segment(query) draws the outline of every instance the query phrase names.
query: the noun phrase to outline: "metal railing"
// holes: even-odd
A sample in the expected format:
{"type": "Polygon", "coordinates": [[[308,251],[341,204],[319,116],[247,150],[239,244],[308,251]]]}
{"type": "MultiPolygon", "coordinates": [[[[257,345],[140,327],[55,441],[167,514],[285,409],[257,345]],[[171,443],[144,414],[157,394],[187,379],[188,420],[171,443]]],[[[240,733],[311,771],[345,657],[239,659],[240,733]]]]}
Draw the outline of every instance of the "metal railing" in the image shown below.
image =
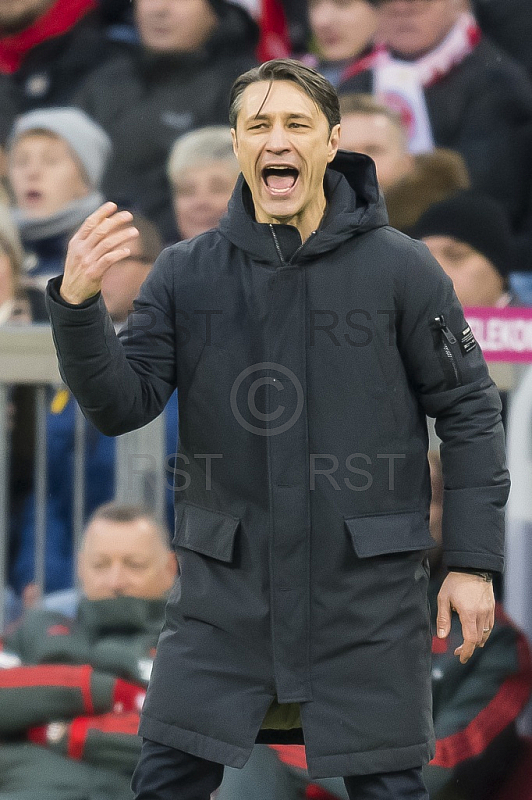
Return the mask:
{"type": "MultiPolygon", "coordinates": [[[[35,446],[34,469],[35,515],[35,582],[41,591],[45,584],[46,514],[48,474],[47,463],[47,430],[46,421],[49,404],[49,388],[62,384],[49,325],[18,325],[0,327],[0,632],[4,626],[4,596],[7,583],[7,549],[10,525],[9,493],[10,459],[9,405],[10,386],[22,383],[35,388],[35,446]]],[[[165,513],[165,494],[167,478],[164,466],[165,447],[164,420],[162,415],[147,426],[117,438],[114,497],[120,502],[139,503],[153,509],[162,521],[165,513]]],[[[75,419],[72,518],[73,552],[77,552],[85,521],[85,420],[76,403],[75,419]]]]}

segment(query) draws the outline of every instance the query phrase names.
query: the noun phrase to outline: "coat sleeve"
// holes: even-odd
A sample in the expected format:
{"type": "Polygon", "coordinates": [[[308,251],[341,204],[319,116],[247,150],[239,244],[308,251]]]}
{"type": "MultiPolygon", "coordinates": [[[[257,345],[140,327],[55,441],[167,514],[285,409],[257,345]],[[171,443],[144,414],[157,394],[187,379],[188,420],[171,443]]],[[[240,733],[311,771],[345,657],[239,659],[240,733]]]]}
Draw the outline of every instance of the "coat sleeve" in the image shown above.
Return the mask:
{"type": "Polygon", "coordinates": [[[165,250],[158,259],[142,288],[134,310],[118,339],[101,297],[86,302],[80,306],[67,305],[59,295],[61,277],[50,281],[47,292],[47,306],[61,371],[66,383],[78,401],[84,413],[102,433],[115,436],[145,425],[161,412],[176,386],[175,320],[173,286],[173,262],[170,250],[165,250]]]}
{"type": "Polygon", "coordinates": [[[436,753],[434,759],[424,769],[424,775],[431,797],[457,781],[466,789],[466,796],[484,797],[492,782],[499,778],[511,766],[516,747],[516,719],[527,703],[532,690],[532,668],[529,647],[524,635],[511,624],[497,607],[496,623],[485,647],[477,650],[466,667],[458,664],[452,654],[456,646],[461,643],[461,630],[458,621],[454,620],[449,641],[435,640],[436,650],[446,647],[446,652],[433,652],[433,712],[436,740],[436,753]]]}
{"type": "Polygon", "coordinates": [[[447,566],[466,567],[500,571],[503,567],[504,539],[504,509],[510,484],[505,462],[505,445],[498,390],[491,379],[481,351],[468,326],[449,279],[422,243],[412,241],[410,257],[404,268],[396,322],[398,344],[409,379],[424,413],[435,418],[436,431],[442,442],[440,449],[444,481],[443,528],[444,561],[447,566]]]}

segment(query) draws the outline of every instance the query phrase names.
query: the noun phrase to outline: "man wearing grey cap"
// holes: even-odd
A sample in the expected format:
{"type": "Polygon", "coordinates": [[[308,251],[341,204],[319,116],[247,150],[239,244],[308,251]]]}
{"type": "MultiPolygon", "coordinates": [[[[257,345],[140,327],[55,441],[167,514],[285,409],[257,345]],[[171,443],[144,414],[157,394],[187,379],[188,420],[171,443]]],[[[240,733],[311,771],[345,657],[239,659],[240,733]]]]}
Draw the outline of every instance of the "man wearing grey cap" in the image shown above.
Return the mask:
{"type": "Polygon", "coordinates": [[[72,107],[35,110],[21,116],[16,121],[10,135],[8,147],[8,174],[15,199],[14,218],[20,232],[23,245],[29,255],[27,279],[43,288],[49,278],[62,272],[68,239],[83,220],[103,202],[104,198],[100,190],[100,183],[111,152],[111,142],[105,131],[84,112],[72,107]]]}

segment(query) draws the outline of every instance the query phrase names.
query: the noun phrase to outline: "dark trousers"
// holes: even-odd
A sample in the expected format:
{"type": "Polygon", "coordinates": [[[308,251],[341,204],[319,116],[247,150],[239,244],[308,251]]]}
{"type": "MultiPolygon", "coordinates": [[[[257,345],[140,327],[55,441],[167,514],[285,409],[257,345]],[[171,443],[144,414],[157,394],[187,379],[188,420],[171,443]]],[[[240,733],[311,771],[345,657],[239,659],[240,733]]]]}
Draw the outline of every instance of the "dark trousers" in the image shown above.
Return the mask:
{"type": "MultiPolygon", "coordinates": [[[[141,755],[132,780],[132,787],[136,800],[209,800],[210,795],[221,783],[223,775],[223,765],[196,757],[181,751],[144,739],[142,747],[141,755]]],[[[362,776],[352,776],[344,778],[346,787],[350,800],[429,800],[420,767],[403,771],[362,776]]]]}

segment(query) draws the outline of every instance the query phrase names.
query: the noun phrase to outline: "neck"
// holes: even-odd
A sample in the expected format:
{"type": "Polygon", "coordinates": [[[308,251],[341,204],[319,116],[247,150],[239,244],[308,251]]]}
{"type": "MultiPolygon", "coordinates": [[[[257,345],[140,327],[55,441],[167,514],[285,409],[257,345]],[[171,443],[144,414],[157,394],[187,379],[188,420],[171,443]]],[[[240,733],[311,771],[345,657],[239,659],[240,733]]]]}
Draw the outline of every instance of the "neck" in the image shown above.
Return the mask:
{"type": "Polygon", "coordinates": [[[301,237],[302,242],[305,242],[309,237],[319,226],[324,216],[327,204],[323,191],[317,201],[313,204],[311,209],[304,209],[299,213],[292,216],[273,216],[257,214],[256,218],[257,222],[290,225],[296,227],[301,237]]]}

